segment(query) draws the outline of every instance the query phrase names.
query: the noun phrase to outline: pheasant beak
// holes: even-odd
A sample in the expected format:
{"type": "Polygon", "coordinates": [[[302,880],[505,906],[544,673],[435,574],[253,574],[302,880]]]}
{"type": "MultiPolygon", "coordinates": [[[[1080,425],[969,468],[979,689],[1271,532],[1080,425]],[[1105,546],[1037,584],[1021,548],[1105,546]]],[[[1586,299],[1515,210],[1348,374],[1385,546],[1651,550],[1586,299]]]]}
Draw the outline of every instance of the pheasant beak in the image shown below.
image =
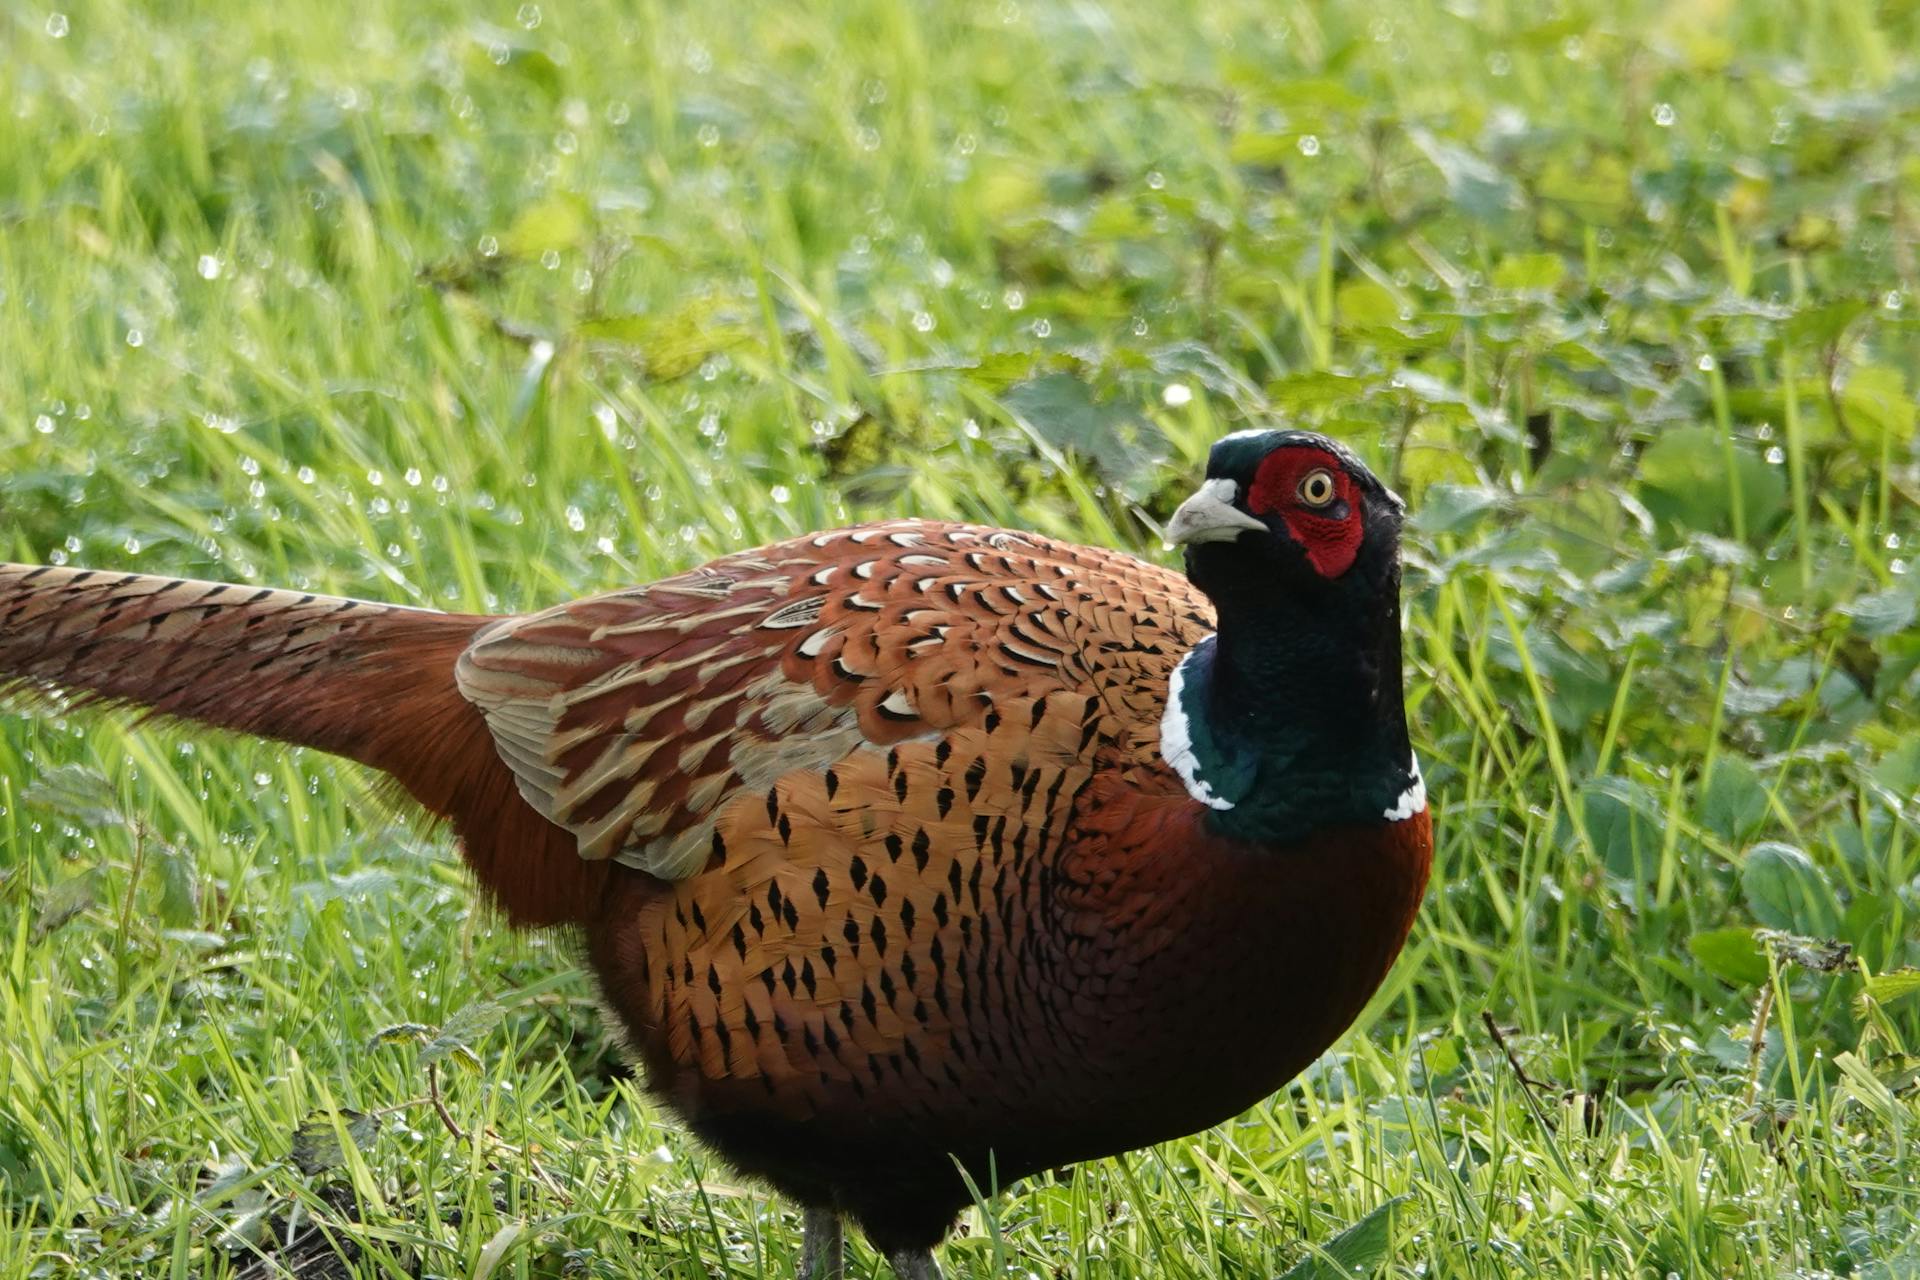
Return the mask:
{"type": "Polygon", "coordinates": [[[1164,530],[1165,543],[1170,548],[1208,542],[1233,541],[1245,530],[1267,531],[1267,524],[1232,505],[1238,491],[1235,481],[1223,478],[1206,480],[1197,491],[1177,508],[1164,530]]]}

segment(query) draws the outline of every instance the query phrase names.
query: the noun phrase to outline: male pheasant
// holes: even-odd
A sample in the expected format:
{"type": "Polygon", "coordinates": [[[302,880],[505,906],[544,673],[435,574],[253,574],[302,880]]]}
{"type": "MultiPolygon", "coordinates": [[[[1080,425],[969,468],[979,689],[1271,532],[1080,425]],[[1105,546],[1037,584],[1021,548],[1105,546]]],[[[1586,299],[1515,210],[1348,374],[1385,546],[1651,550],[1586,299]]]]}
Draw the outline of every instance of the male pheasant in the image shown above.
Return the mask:
{"type": "Polygon", "coordinates": [[[906,1277],[936,1276],[931,1250],[970,1198],[955,1161],[981,1186],[1179,1136],[1230,1117],[1284,1083],[1336,1039],[1377,987],[1406,937],[1428,875],[1432,832],[1402,702],[1397,498],[1339,444],[1303,431],[1228,436],[1212,449],[1205,481],[1166,529],[1186,553],[1186,578],[1121,554],[1004,530],[905,519],[841,529],[728,556],[670,579],[513,618],[454,615],[283,591],[67,568],[0,566],[0,679],[305,745],[381,768],[455,829],[475,876],[514,924],[579,926],[605,1001],[645,1060],[652,1088],[725,1158],[806,1206],[808,1273],[841,1275],[841,1218],[850,1216],[906,1277]]]}

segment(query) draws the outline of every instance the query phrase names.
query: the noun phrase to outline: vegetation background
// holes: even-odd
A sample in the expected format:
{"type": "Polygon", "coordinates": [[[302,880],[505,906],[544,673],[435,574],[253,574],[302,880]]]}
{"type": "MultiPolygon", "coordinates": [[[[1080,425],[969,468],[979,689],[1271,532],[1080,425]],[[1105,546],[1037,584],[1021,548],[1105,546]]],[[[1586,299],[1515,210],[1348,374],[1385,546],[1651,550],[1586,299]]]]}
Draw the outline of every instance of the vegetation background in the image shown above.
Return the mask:
{"type": "MultiPolygon", "coordinates": [[[[1229,1126],[1031,1184],[976,1211],[944,1261],[957,1276],[1920,1276],[1920,655],[1915,381],[1920,379],[1920,15],[1910,4],[1839,0],[1300,3],[533,3],[24,0],[0,10],[0,556],[305,587],[463,609],[514,610],[666,574],[728,549],[885,512],[966,517],[1159,554],[1157,528],[1220,433],[1250,424],[1304,423],[1349,440],[1408,496],[1409,693],[1440,830],[1435,880],[1409,949],[1361,1025],[1305,1078],[1229,1126]]],[[[0,1276],[787,1276],[797,1256],[797,1219],[694,1148],[630,1080],[562,938],[513,938],[477,907],[444,840],[387,818],[361,774],[322,757],[20,708],[0,718],[0,1276]]]]}

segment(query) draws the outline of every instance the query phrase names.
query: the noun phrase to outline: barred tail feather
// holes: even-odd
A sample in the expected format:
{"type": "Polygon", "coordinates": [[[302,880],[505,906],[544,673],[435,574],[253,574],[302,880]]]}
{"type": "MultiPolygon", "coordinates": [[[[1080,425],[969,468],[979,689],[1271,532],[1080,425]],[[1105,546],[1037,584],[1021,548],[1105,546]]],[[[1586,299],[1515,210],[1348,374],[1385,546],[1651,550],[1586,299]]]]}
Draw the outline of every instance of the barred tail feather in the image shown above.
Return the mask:
{"type": "Polygon", "coordinates": [[[384,770],[433,814],[452,821],[477,876],[516,923],[535,925],[582,921],[598,897],[606,867],[579,859],[572,838],[527,806],[495,749],[482,714],[462,697],[454,683],[453,665],[476,631],[493,619],[300,593],[139,574],[0,564],[0,689],[57,690],[76,695],[80,703],[103,702],[317,749],[384,770]]]}

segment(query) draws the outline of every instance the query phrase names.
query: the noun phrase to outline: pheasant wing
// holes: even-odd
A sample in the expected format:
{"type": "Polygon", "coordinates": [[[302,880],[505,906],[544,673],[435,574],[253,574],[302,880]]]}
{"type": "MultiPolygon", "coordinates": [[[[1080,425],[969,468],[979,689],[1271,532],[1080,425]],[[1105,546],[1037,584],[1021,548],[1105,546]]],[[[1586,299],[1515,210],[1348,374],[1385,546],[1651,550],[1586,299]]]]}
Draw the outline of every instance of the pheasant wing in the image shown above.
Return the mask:
{"type": "Polygon", "coordinates": [[[1153,758],[1167,671],[1211,625],[1207,606],[1182,577],[1124,555],[993,529],[906,520],[836,531],[734,555],[673,578],[498,622],[479,633],[456,667],[458,687],[481,711],[524,796],[535,809],[576,836],[582,857],[613,858],[670,881],[692,876],[714,855],[718,820],[728,804],[771,804],[774,783],[794,772],[821,773],[863,747],[891,748],[972,727],[991,733],[1016,708],[1035,718],[1056,694],[1082,699],[1089,713],[1072,753],[1090,763],[1100,751],[1142,763],[1153,758]]]}

